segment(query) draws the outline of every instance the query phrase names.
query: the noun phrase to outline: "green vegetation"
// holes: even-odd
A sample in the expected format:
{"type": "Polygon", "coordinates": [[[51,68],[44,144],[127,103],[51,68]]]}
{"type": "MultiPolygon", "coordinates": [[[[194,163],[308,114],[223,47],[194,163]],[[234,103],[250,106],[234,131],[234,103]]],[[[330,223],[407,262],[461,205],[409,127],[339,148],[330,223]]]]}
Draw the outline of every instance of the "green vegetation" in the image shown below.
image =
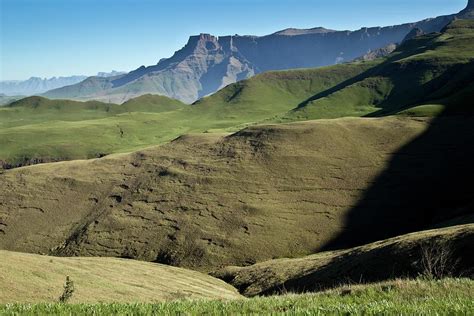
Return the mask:
{"type": "MultiPolygon", "coordinates": [[[[439,107],[446,106],[446,113],[473,113],[472,107],[467,102],[468,98],[474,91],[474,80],[472,74],[474,70],[474,20],[459,20],[447,26],[442,34],[430,34],[412,39],[404,43],[393,53],[377,65],[360,75],[349,79],[341,85],[314,96],[284,117],[289,120],[300,120],[349,116],[379,116],[396,114],[403,110],[403,114],[411,113],[409,109],[420,105],[434,104],[439,107]]],[[[428,115],[439,114],[439,111],[427,111],[425,106],[423,111],[415,111],[415,115],[428,115]]]]}
{"type": "Polygon", "coordinates": [[[101,258],[64,258],[12,252],[0,250],[0,304],[15,303],[57,303],[60,296],[60,302],[77,303],[107,303],[160,302],[181,299],[235,299],[242,298],[234,288],[222,281],[198,272],[157,264],[123,259],[101,258]],[[65,276],[68,276],[65,284],[65,276]]]}
{"type": "Polygon", "coordinates": [[[255,298],[245,300],[223,301],[179,301],[157,304],[104,304],[92,305],[46,304],[30,305],[12,304],[0,306],[0,315],[29,315],[33,314],[78,315],[172,315],[180,314],[195,315],[262,314],[291,315],[369,315],[393,314],[402,315],[470,315],[474,313],[474,302],[473,298],[474,282],[468,279],[448,279],[437,281],[429,281],[421,279],[413,281],[399,280],[369,285],[346,286],[317,294],[289,295],[275,297],[255,298]]]}
{"type": "Polygon", "coordinates": [[[65,100],[52,100],[36,97],[23,99],[6,108],[0,109],[0,160],[12,166],[51,161],[94,158],[113,153],[134,151],[151,145],[162,144],[186,133],[210,131],[235,131],[250,123],[259,121],[278,114],[282,114],[294,107],[298,102],[341,81],[346,77],[362,72],[366,67],[355,65],[340,71],[338,67],[334,69],[308,70],[265,74],[232,86],[220,92],[214,97],[206,98],[196,105],[187,106],[178,101],[159,96],[143,96],[120,105],[102,103],[97,101],[81,102],[65,100]],[[230,94],[238,93],[233,100],[230,94]]]}
{"type": "Polygon", "coordinates": [[[63,292],[59,298],[59,302],[62,303],[67,303],[71,298],[74,293],[75,289],[74,283],[68,275],[66,278],[66,280],[63,292]]]}
{"type": "Polygon", "coordinates": [[[231,85],[191,106],[160,96],[143,96],[120,105],[95,102],[80,103],[71,101],[28,98],[14,103],[8,107],[0,109],[0,161],[5,168],[40,162],[93,158],[112,153],[128,152],[154,145],[165,143],[183,134],[199,132],[223,132],[236,131],[246,126],[267,122],[280,122],[352,116],[381,116],[395,114],[422,116],[439,114],[439,110],[443,107],[445,114],[472,113],[472,106],[466,102],[474,91],[472,75],[474,67],[474,21],[458,20],[447,27],[444,33],[426,35],[408,41],[387,58],[369,62],[359,62],[322,68],[271,72],[231,85]]]}

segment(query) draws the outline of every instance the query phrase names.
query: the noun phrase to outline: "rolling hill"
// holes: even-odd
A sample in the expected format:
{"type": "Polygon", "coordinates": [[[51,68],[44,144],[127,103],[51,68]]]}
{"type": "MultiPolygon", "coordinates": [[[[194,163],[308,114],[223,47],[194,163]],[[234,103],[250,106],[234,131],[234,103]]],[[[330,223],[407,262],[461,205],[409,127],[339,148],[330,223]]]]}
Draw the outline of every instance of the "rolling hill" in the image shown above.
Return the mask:
{"type": "Polygon", "coordinates": [[[96,101],[82,102],[63,100],[50,100],[39,97],[26,98],[0,109],[0,162],[6,168],[51,161],[95,158],[112,153],[132,151],[152,145],[164,143],[186,133],[213,131],[236,131],[248,124],[286,113],[302,100],[342,82],[348,77],[356,75],[368,69],[370,64],[355,64],[346,66],[336,66],[332,68],[313,70],[301,70],[278,73],[263,74],[225,89],[217,94],[193,106],[189,106],[165,97],[146,95],[129,101],[121,105],[103,103],[96,101]]]}
{"type": "Polygon", "coordinates": [[[250,127],[231,135],[221,135],[213,133],[183,136],[168,144],[129,154],[112,155],[101,159],[47,164],[9,170],[0,175],[0,249],[68,256],[99,256],[133,258],[208,271],[229,265],[247,265],[274,258],[303,256],[325,249],[337,249],[366,243],[422,229],[472,212],[474,203],[471,182],[474,175],[471,158],[474,153],[474,126],[472,117],[447,116],[433,119],[402,117],[374,118],[352,118],[250,127]]]}
{"type": "Polygon", "coordinates": [[[108,104],[95,101],[81,102],[66,100],[50,100],[40,97],[31,97],[20,100],[0,109],[0,167],[8,168],[44,162],[79,159],[97,158],[115,152],[136,150],[153,144],[168,141],[180,134],[187,131],[186,127],[177,127],[171,118],[169,121],[166,117],[180,117],[180,113],[187,106],[178,101],[163,97],[145,95],[121,105],[108,104]]]}
{"type": "Polygon", "coordinates": [[[109,258],[61,258],[11,252],[0,250],[1,259],[0,264],[0,304],[25,303],[56,303],[63,290],[63,286],[67,275],[74,282],[75,288],[70,303],[137,303],[142,302],[153,303],[182,299],[217,299],[228,300],[241,298],[237,291],[231,286],[222,281],[197,272],[173,267],[130,260],[109,258]]]}
{"type": "Polygon", "coordinates": [[[102,101],[119,103],[143,94],[159,94],[191,103],[228,85],[265,71],[326,66],[350,61],[374,50],[396,43],[400,43],[410,31],[416,28],[426,33],[437,32],[456,18],[472,18],[472,0],[470,0],[468,6],[461,13],[432,18],[417,22],[385,27],[362,28],[356,31],[335,31],[319,27],[306,30],[288,29],[265,36],[222,36],[218,37],[208,34],[202,34],[198,36],[191,36],[187,44],[170,58],[161,60],[158,64],[147,67],[143,66],[127,74],[111,78],[103,78],[91,77],[78,84],[49,91],[44,96],[53,98],[88,100],[93,99],[102,101]]]}
{"type": "Polygon", "coordinates": [[[460,13],[403,25],[343,32],[319,28],[305,30],[287,29],[264,37],[199,35],[191,38],[183,49],[152,67],[142,67],[129,73],[99,76],[47,93],[52,99],[40,96],[11,100],[0,111],[0,314],[69,314],[73,315],[160,314],[403,314],[471,314],[474,310],[474,145],[474,0],[460,13]],[[69,305],[59,298],[72,278],[75,286],[69,305]]]}

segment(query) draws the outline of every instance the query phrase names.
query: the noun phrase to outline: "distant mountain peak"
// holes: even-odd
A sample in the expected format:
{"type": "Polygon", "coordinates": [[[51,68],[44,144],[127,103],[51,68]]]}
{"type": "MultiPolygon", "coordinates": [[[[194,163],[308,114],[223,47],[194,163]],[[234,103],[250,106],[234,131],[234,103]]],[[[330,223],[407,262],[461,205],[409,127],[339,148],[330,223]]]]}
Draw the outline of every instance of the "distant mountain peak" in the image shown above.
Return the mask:
{"type": "Polygon", "coordinates": [[[462,18],[474,18],[474,0],[469,0],[467,5],[465,9],[460,12],[457,16],[457,17],[462,18]]]}
{"type": "Polygon", "coordinates": [[[336,32],[335,30],[327,29],[323,27],[314,27],[316,28],[306,29],[288,28],[278,32],[274,33],[273,35],[294,36],[310,34],[325,34],[329,33],[336,32]]]}

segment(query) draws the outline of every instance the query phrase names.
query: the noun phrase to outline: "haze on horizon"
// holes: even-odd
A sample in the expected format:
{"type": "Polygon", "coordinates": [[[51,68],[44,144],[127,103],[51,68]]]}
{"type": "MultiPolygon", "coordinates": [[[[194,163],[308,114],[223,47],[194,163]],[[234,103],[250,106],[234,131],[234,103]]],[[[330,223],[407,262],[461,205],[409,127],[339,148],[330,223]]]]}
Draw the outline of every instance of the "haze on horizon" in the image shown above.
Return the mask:
{"type": "Polygon", "coordinates": [[[267,1],[263,0],[204,0],[199,2],[190,0],[161,1],[143,0],[71,0],[66,3],[60,0],[0,0],[1,28],[1,39],[0,80],[24,80],[32,76],[45,77],[79,75],[93,75],[101,71],[121,70],[130,71],[142,65],[154,65],[162,58],[169,57],[186,43],[190,35],[209,33],[216,35],[266,35],[289,27],[300,28],[324,27],[339,30],[354,30],[364,26],[378,26],[395,25],[458,12],[465,7],[467,0],[388,0],[384,1],[372,0],[361,1],[357,0],[300,0],[296,1],[284,0],[267,1]]]}

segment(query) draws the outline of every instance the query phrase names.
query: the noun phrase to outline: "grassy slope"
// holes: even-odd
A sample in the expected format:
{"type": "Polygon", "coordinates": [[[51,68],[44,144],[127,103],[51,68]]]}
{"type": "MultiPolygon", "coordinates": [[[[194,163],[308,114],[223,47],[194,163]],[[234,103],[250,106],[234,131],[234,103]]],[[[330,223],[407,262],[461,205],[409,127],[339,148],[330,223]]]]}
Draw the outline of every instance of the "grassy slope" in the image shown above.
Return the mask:
{"type": "Polygon", "coordinates": [[[398,280],[371,285],[343,287],[317,294],[295,295],[290,294],[283,296],[230,301],[180,301],[153,305],[149,304],[140,304],[126,305],[120,304],[104,305],[16,305],[0,306],[0,314],[7,315],[51,314],[64,315],[89,315],[93,314],[108,315],[173,315],[177,314],[196,315],[247,314],[302,315],[390,315],[394,314],[413,315],[469,315],[474,313],[474,303],[473,299],[474,281],[467,279],[448,279],[440,281],[434,281],[418,280],[414,281],[398,280]]]}
{"type": "Polygon", "coordinates": [[[358,75],[371,68],[376,62],[371,63],[357,63],[312,69],[271,72],[259,75],[253,78],[231,85],[209,97],[200,100],[194,105],[200,112],[204,112],[206,116],[217,118],[221,120],[226,120],[241,116],[243,122],[256,122],[280,115],[294,108],[300,103],[313,95],[343,82],[348,78],[358,75]]]}
{"type": "Polygon", "coordinates": [[[237,291],[231,286],[222,281],[200,273],[188,270],[161,265],[130,260],[106,258],[61,258],[27,254],[4,251],[0,251],[1,258],[0,263],[0,304],[11,303],[37,303],[56,302],[62,293],[66,276],[70,276],[76,286],[71,303],[102,303],[121,302],[125,303],[148,302],[160,302],[182,298],[195,299],[235,299],[240,297],[237,291]]]}
{"type": "Polygon", "coordinates": [[[439,107],[445,108],[452,113],[472,113],[472,105],[466,103],[474,92],[474,44],[474,20],[461,20],[450,24],[442,34],[431,34],[415,38],[402,44],[397,50],[382,62],[361,75],[349,79],[343,84],[315,96],[304,102],[296,109],[284,117],[290,120],[299,120],[348,116],[362,116],[366,115],[377,116],[393,114],[420,105],[425,105],[420,111],[412,110],[407,114],[422,115],[439,113],[439,107]],[[425,111],[429,107],[433,107],[433,111],[425,111]]]}
{"type": "Polygon", "coordinates": [[[275,294],[280,294],[285,291],[294,292],[307,292],[329,288],[346,282],[355,283],[361,283],[378,281],[401,277],[416,276],[425,273],[422,262],[422,247],[429,248],[431,244],[434,248],[433,257],[438,259],[439,255],[436,251],[445,245],[453,252],[447,270],[454,274],[473,273],[474,260],[470,255],[474,249],[474,224],[425,231],[418,232],[346,250],[319,253],[306,257],[294,259],[283,259],[273,260],[242,268],[229,267],[214,274],[227,281],[239,289],[242,294],[249,296],[275,294]]]}
{"type": "Polygon", "coordinates": [[[83,103],[69,100],[50,100],[38,97],[27,98],[13,103],[7,107],[0,109],[0,159],[13,165],[27,163],[31,160],[36,159],[47,161],[91,158],[118,151],[128,151],[145,147],[150,144],[168,141],[186,130],[172,123],[174,119],[186,106],[178,101],[158,96],[143,96],[122,105],[109,104],[93,101],[83,103]],[[168,133],[157,134],[156,130],[165,129],[168,133]]]}
{"type": "Polygon", "coordinates": [[[472,197],[472,146],[464,147],[474,140],[473,119],[452,117],[443,118],[434,125],[437,132],[402,155],[396,155],[400,148],[425,135],[433,123],[430,119],[388,117],[373,119],[350,118],[250,127],[230,136],[207,134],[185,136],[169,144],[130,154],[115,155],[98,160],[55,163],[11,170],[0,174],[0,248],[18,251],[38,252],[68,255],[129,257],[206,270],[229,265],[245,265],[278,257],[295,257],[314,253],[345,231],[356,231],[351,241],[374,240],[426,227],[430,222],[457,216],[463,205],[455,205],[472,197]],[[389,191],[371,197],[372,204],[363,209],[364,216],[355,216],[362,220],[348,221],[353,209],[388,166],[393,157],[410,157],[398,163],[389,180],[384,182],[389,191]],[[393,188],[407,188],[408,192],[418,192],[414,197],[386,198],[398,191],[393,188]],[[423,185],[430,194],[426,197],[413,177],[422,173],[429,183],[423,185]],[[451,152],[447,161],[439,154],[446,151],[451,152]],[[447,175],[436,177],[445,165],[447,175]],[[451,150],[462,147],[458,154],[451,150]]]}

